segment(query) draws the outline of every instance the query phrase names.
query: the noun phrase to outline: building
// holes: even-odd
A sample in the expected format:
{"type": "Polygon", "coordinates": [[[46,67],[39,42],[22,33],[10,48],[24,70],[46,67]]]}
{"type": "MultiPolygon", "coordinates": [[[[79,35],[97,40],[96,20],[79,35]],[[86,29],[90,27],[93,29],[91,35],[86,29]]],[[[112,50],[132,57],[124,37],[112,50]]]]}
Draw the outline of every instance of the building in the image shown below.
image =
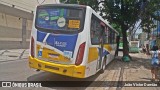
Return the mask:
{"type": "Polygon", "coordinates": [[[59,3],[59,0],[0,0],[0,49],[4,49],[19,48],[29,48],[29,41],[32,25],[33,16],[35,11],[35,7],[40,4],[57,3],[59,3]]]}

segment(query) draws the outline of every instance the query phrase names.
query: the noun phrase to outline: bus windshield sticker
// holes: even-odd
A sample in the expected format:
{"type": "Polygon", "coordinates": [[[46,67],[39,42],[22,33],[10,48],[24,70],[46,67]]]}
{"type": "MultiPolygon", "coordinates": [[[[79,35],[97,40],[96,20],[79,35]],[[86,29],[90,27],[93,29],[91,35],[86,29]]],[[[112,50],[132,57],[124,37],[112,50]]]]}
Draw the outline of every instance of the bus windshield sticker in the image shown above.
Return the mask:
{"type": "Polygon", "coordinates": [[[38,57],[42,57],[42,47],[38,52],[38,57]]]}
{"type": "Polygon", "coordinates": [[[69,20],[69,23],[68,27],[71,28],[79,28],[80,24],[80,20],[69,20]]]}
{"type": "Polygon", "coordinates": [[[39,13],[38,17],[44,19],[47,17],[49,17],[49,15],[47,11],[45,10],[40,10],[39,13]]]}
{"type": "Polygon", "coordinates": [[[65,18],[62,17],[57,20],[57,25],[60,27],[64,27],[65,25],[65,20],[66,22],[65,18]]]}
{"type": "Polygon", "coordinates": [[[38,11],[37,26],[41,28],[54,29],[58,30],[63,29],[65,28],[63,28],[66,24],[66,19],[65,19],[67,15],[67,10],[65,9],[41,9],[38,11]]]}

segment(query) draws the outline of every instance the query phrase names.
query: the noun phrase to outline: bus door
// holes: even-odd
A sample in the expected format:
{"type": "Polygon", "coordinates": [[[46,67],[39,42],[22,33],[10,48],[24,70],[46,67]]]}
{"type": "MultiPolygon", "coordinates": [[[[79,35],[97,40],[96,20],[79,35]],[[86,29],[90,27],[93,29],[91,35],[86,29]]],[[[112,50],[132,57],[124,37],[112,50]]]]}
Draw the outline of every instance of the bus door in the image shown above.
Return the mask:
{"type": "Polygon", "coordinates": [[[106,26],[101,25],[101,29],[100,33],[99,42],[100,43],[99,46],[98,51],[99,49],[99,56],[97,64],[97,71],[99,68],[100,70],[103,63],[102,64],[103,59],[102,61],[103,53],[104,49],[103,51],[104,43],[104,33],[105,29],[104,31],[105,27],[106,26]]]}

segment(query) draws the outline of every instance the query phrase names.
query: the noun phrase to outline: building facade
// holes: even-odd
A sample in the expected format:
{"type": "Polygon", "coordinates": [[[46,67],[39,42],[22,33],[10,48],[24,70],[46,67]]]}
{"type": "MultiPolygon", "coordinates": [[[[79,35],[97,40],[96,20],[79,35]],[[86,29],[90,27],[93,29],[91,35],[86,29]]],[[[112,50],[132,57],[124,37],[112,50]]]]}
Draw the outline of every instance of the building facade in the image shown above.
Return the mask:
{"type": "Polygon", "coordinates": [[[46,4],[55,3],[59,3],[59,0],[0,0],[0,44],[0,49],[4,49],[21,48],[29,48],[29,43],[30,35],[32,27],[32,23],[35,10],[36,6],[40,4],[46,4]]]}

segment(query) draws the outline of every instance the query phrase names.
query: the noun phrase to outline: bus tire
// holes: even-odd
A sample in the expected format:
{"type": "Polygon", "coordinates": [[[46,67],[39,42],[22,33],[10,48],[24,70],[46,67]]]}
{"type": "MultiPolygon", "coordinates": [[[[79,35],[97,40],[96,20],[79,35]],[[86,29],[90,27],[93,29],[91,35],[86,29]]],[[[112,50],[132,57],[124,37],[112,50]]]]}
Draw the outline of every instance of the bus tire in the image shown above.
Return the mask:
{"type": "Polygon", "coordinates": [[[104,73],[106,66],[106,55],[103,60],[102,68],[101,68],[100,72],[101,74],[104,73]]]}

